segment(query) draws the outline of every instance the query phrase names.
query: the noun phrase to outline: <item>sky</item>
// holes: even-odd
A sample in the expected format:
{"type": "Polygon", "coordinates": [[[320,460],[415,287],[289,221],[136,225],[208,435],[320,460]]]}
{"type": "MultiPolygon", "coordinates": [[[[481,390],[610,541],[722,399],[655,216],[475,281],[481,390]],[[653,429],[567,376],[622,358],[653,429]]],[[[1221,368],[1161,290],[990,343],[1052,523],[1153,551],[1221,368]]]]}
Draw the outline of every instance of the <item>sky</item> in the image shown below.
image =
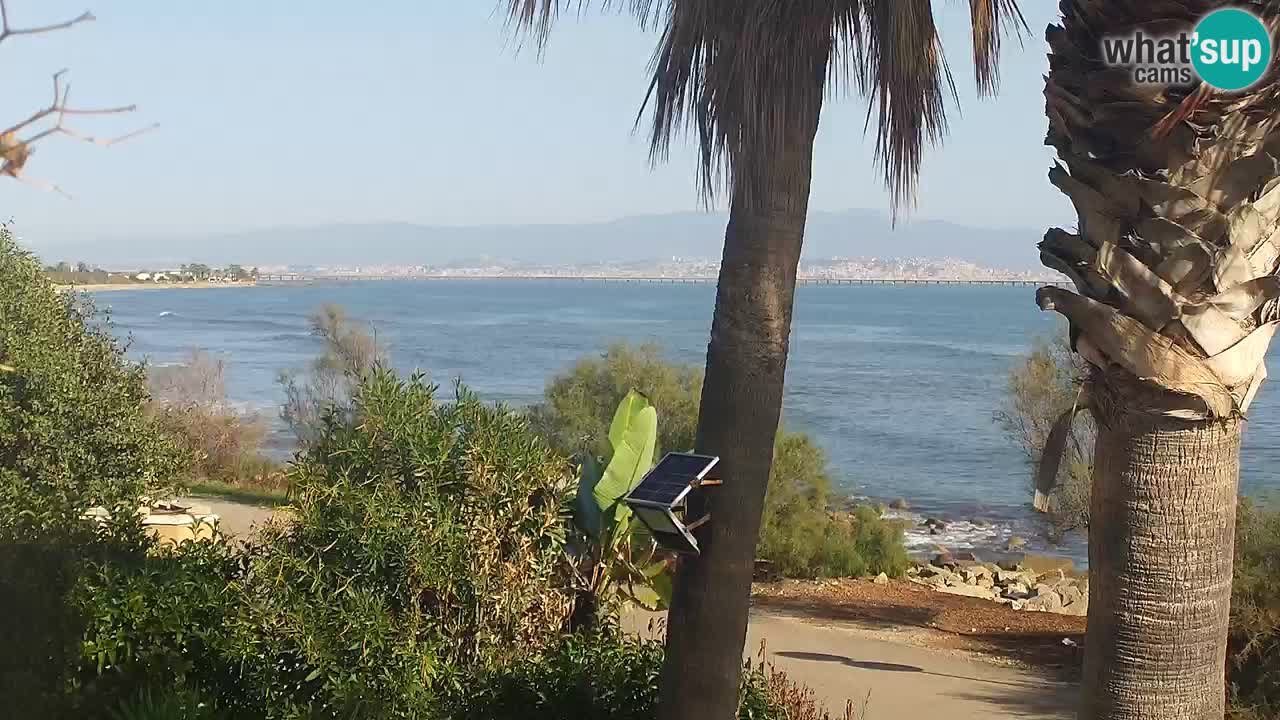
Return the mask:
{"type": "MultiPolygon", "coordinates": [[[[375,3],[267,0],[6,0],[14,27],[74,18],[90,3],[98,21],[47,35],[8,38],[0,46],[0,80],[14,121],[50,102],[52,72],[67,67],[74,106],[139,104],[132,117],[76,117],[73,128],[105,137],[159,122],[159,129],[108,149],[53,136],[41,143],[27,170],[32,177],[59,183],[73,199],[12,182],[0,183],[0,211],[34,244],[49,239],[169,234],[177,237],[272,226],[380,222],[456,225],[596,222],[625,216],[699,210],[693,144],[679,144],[666,164],[651,166],[644,129],[635,127],[657,34],[640,30],[630,17],[596,13],[564,16],[542,55],[512,36],[496,0],[381,0],[375,3]]],[[[1044,26],[1053,19],[1053,2],[1023,1],[1031,29],[1023,44],[1006,43],[999,98],[977,99],[970,69],[967,3],[935,1],[945,46],[959,85],[961,106],[953,109],[946,145],[928,153],[914,216],[980,226],[1041,228],[1073,221],[1070,205],[1045,180],[1053,156],[1043,145],[1044,26]]],[[[831,98],[817,140],[812,209],[889,208],[872,156],[873,138],[864,133],[865,102],[856,96],[831,98]]]]}

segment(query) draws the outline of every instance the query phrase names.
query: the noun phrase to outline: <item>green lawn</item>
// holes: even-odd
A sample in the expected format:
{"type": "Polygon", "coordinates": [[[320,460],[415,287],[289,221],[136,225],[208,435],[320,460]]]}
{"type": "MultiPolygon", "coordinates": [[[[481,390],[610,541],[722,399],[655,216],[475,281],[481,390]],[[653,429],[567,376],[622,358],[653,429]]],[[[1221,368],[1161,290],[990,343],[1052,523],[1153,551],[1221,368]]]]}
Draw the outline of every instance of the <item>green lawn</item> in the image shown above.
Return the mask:
{"type": "Polygon", "coordinates": [[[273,507],[285,504],[287,500],[287,491],[255,488],[248,488],[215,481],[204,481],[189,485],[188,492],[193,495],[213,496],[230,500],[237,502],[268,507],[273,507]]]}

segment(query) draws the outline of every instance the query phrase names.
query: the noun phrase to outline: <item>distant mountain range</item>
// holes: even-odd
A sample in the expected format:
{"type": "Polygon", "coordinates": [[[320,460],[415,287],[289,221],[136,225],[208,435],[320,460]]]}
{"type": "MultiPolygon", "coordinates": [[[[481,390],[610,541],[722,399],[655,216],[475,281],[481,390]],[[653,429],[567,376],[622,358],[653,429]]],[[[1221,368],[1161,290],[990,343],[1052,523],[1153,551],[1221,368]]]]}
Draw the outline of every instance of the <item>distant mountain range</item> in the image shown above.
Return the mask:
{"type": "MultiPolygon", "coordinates": [[[[578,264],[617,261],[622,262],[683,258],[719,258],[726,218],[715,214],[682,213],[631,217],[603,223],[572,225],[504,225],[461,227],[389,223],[283,227],[204,236],[87,237],[73,241],[42,242],[38,233],[28,234],[27,244],[46,261],[83,261],[110,267],[153,267],[195,262],[218,266],[233,263],[268,266],[438,265],[483,259],[544,264],[578,264]]],[[[979,228],[941,221],[901,222],[895,229],[885,213],[866,210],[812,213],[806,230],[805,259],[840,257],[893,257],[954,258],[989,267],[1022,271],[1039,268],[1036,245],[1044,230],[979,228]]]]}

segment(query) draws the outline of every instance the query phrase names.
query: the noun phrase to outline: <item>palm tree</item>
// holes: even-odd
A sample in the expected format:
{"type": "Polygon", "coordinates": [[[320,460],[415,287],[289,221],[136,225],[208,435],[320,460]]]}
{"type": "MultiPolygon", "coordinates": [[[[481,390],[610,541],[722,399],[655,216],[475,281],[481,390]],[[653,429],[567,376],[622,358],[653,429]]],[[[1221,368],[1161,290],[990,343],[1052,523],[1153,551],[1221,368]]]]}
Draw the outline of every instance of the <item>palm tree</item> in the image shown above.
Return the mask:
{"type": "MultiPolygon", "coordinates": [[[[646,104],[653,110],[652,149],[655,159],[665,156],[671,137],[688,128],[696,132],[701,148],[701,185],[708,199],[725,187],[730,205],[695,446],[699,451],[719,455],[725,483],[711,501],[712,522],[701,532],[701,556],[681,562],[671,609],[659,715],[664,720],[691,718],[725,720],[735,715],[755,550],[782,402],[794,293],[809,200],[814,142],[824,101],[833,90],[850,83],[870,98],[875,108],[876,153],[896,210],[912,200],[924,147],[944,135],[946,99],[954,90],[928,0],[601,0],[600,6],[626,6],[644,25],[662,30],[646,104]]],[[[983,93],[994,91],[998,78],[995,61],[1003,34],[1023,21],[1014,0],[970,0],[977,85],[983,93]]],[[[557,14],[589,0],[508,0],[511,20],[543,40],[557,14]]]]}
{"type": "MultiPolygon", "coordinates": [[[[1038,294],[1039,304],[1070,319],[1075,349],[1093,365],[1085,394],[1098,427],[1090,518],[1090,610],[1081,718],[1220,720],[1224,712],[1224,675],[1242,418],[1266,374],[1262,360],[1280,315],[1277,261],[1280,256],[1280,88],[1273,73],[1243,93],[1221,94],[1204,85],[1179,88],[1135,84],[1126,68],[1107,67],[1099,57],[1102,37],[1142,29],[1154,36],[1191,28],[1205,13],[1228,4],[1219,0],[1062,0],[1062,25],[1049,27],[1050,69],[1046,87],[1049,139],[1061,162],[1050,171],[1050,181],[1072,199],[1078,214],[1078,232],[1050,229],[1040,246],[1045,264],[1070,276],[1080,294],[1045,287],[1038,294]]],[[[1251,8],[1275,26],[1276,3],[1255,1],[1251,8]]]]}

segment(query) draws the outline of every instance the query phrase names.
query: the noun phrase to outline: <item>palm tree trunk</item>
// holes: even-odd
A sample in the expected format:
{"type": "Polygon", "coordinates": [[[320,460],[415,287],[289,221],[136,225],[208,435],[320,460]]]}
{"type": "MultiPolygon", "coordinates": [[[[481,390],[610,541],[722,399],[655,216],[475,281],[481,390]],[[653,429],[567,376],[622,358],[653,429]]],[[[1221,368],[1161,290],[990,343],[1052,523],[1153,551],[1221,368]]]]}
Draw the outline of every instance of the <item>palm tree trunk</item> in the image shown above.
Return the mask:
{"type": "Polygon", "coordinates": [[[1224,717],[1226,644],[1230,604],[1241,425],[1238,419],[1190,422],[1167,418],[1140,417],[1123,411],[1124,405],[1107,403],[1099,413],[1089,539],[1090,607],[1080,719],[1085,720],[1220,720],[1224,717]]]}
{"type": "Polygon", "coordinates": [[[692,518],[708,509],[712,520],[699,532],[700,556],[681,559],[670,615],[658,713],[660,720],[727,720],[736,717],[755,553],[781,411],[795,286],[808,207],[813,147],[820,108],[813,107],[809,124],[768,162],[758,164],[775,170],[737,179],[725,241],[699,418],[697,450],[720,456],[719,473],[725,483],[711,492],[705,508],[691,507],[692,518]]]}

